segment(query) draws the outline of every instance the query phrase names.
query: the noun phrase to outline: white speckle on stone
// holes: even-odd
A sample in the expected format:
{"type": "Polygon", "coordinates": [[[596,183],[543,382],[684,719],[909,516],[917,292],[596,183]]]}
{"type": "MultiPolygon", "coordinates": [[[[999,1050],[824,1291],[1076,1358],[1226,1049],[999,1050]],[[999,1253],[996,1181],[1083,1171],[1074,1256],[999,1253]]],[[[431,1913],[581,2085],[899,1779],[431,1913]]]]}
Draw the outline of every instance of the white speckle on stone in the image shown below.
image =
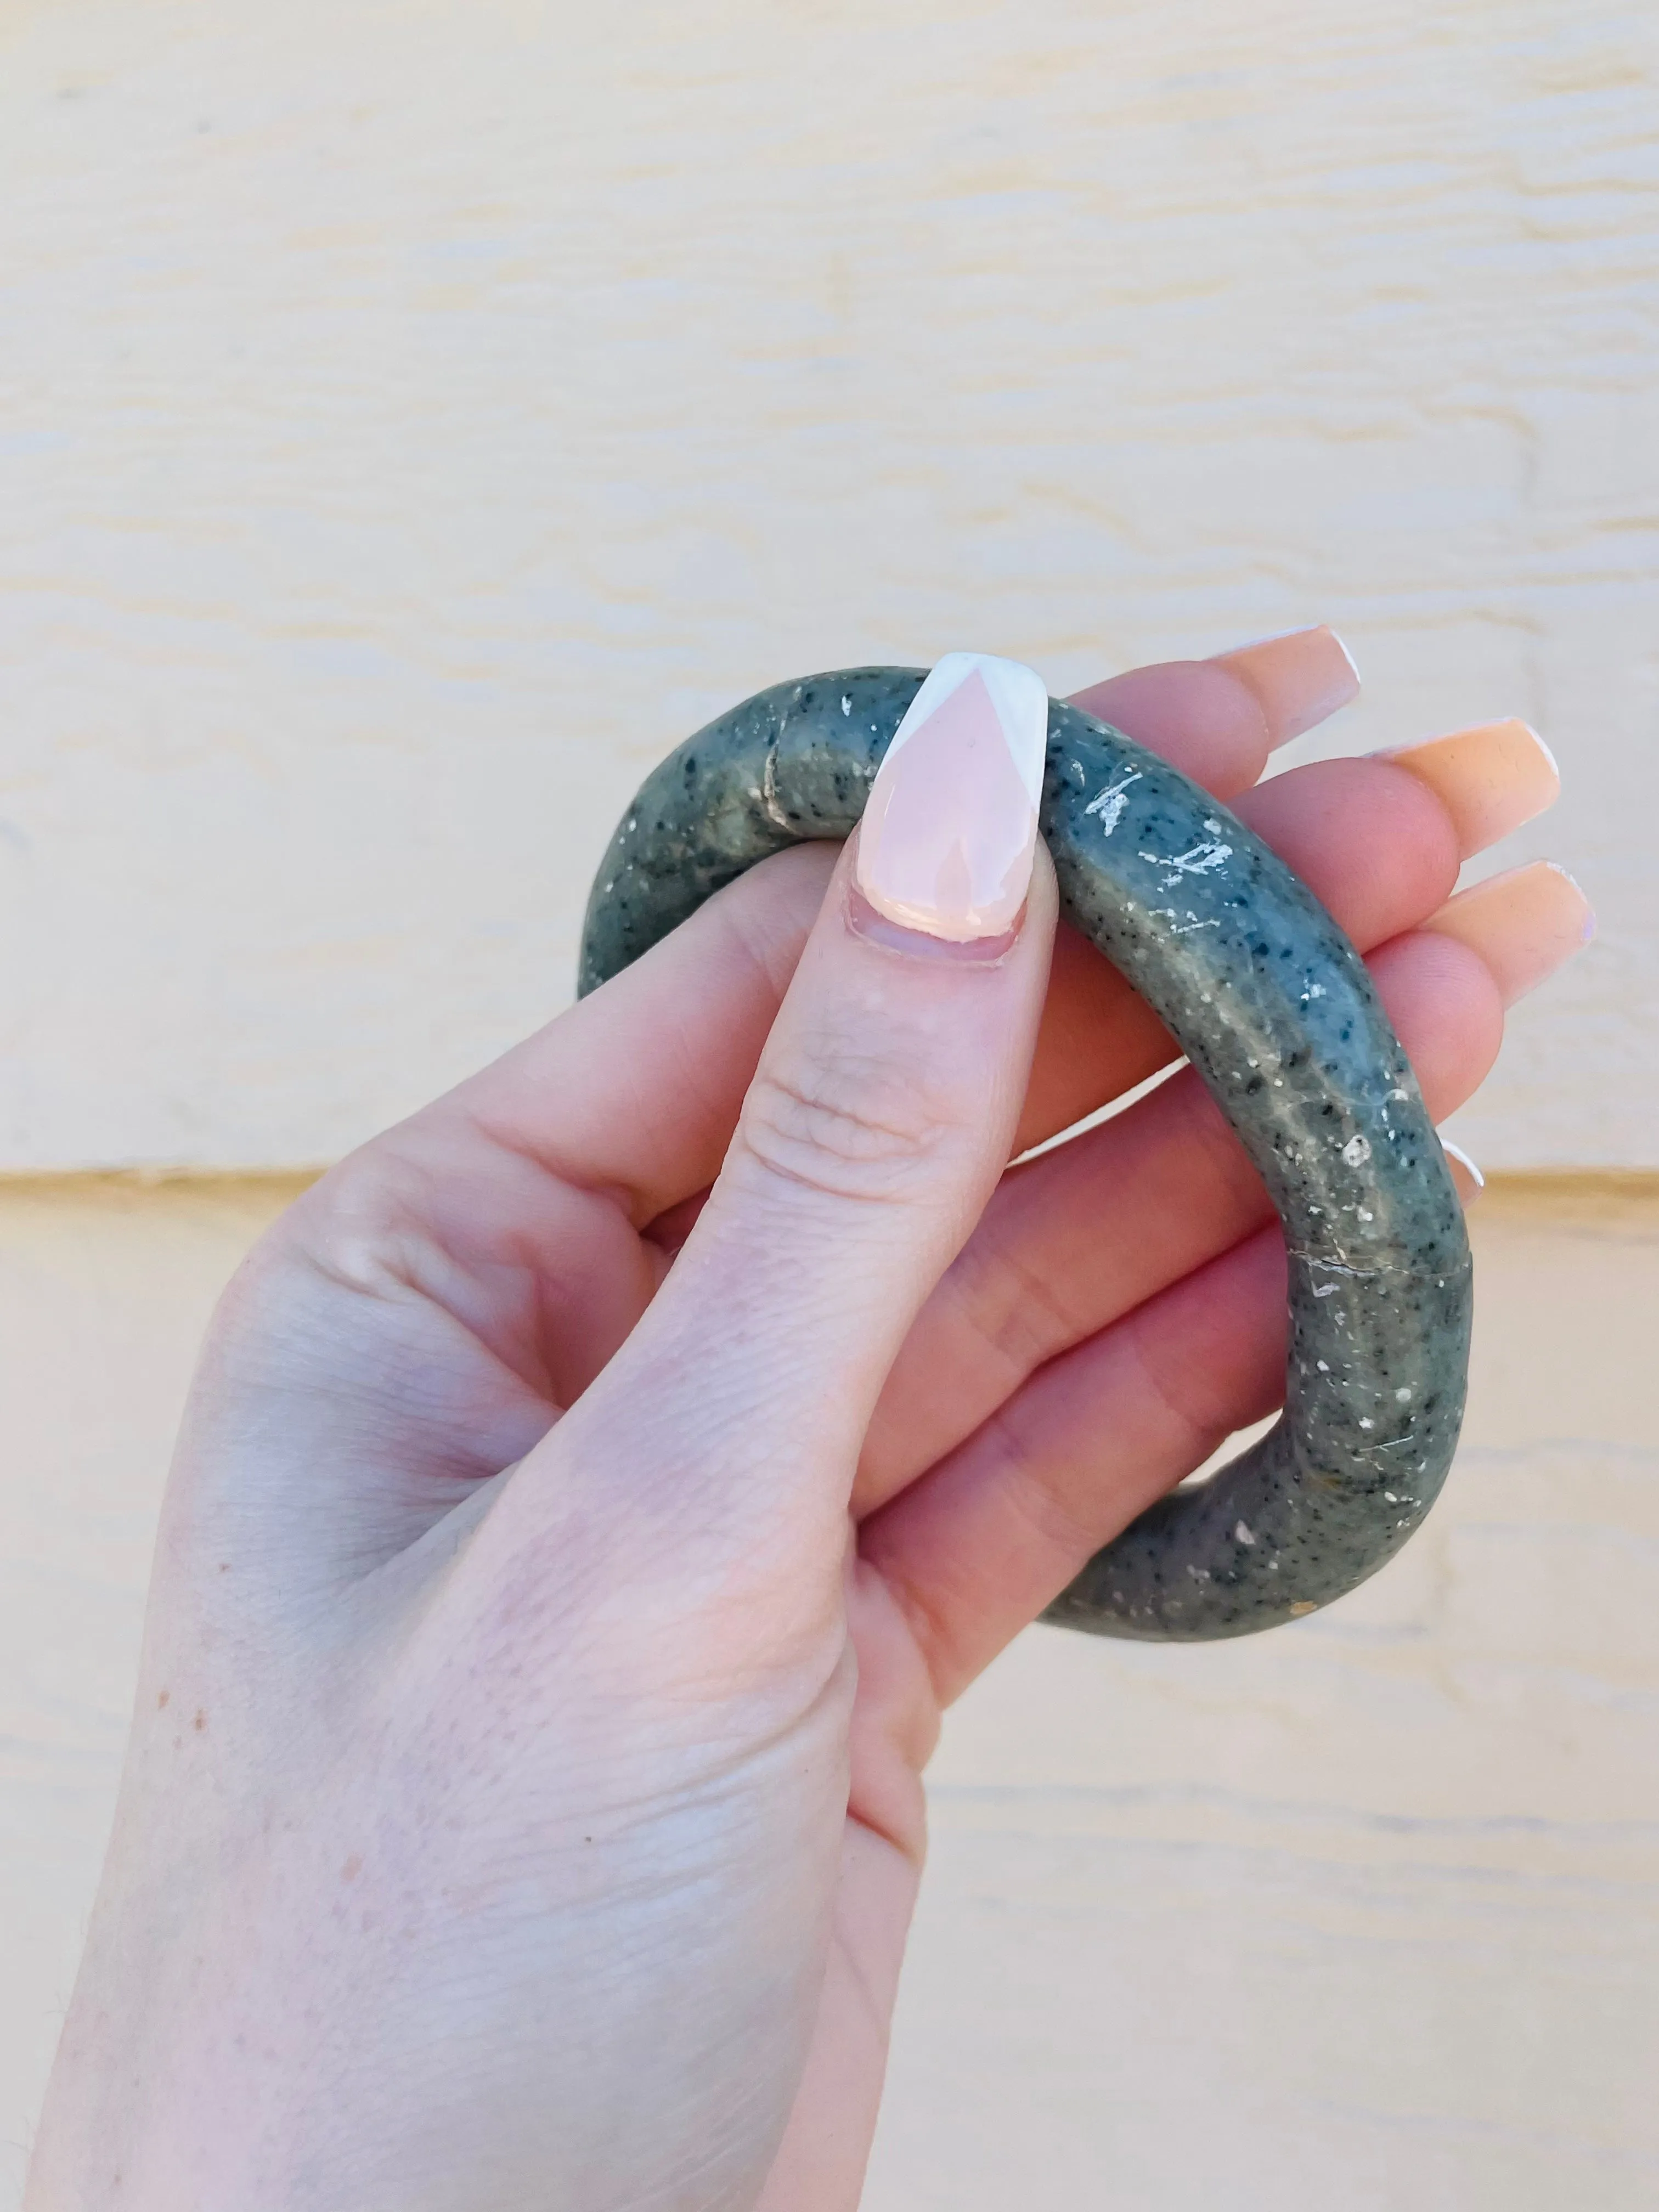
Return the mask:
{"type": "Polygon", "coordinates": [[[1258,1540],[1245,1522],[1241,1518],[1236,1523],[1234,1533],[1236,1540],[1243,1547],[1253,1547],[1258,1540]]]}
{"type": "Polygon", "coordinates": [[[1233,848],[1224,843],[1211,841],[1200,842],[1184,854],[1166,857],[1144,851],[1139,856],[1150,864],[1167,868],[1172,872],[1170,882],[1182,875],[1205,875],[1220,869],[1231,856],[1233,848]]]}
{"type": "Polygon", "coordinates": [[[1410,1401],[1413,1395],[1413,1389],[1412,1385],[1399,1386],[1394,1393],[1396,1402],[1403,1404],[1410,1401]]]}
{"type": "Polygon", "coordinates": [[[1102,836],[1109,837],[1119,825],[1127,803],[1127,794],[1130,786],[1141,779],[1141,771],[1131,771],[1099,794],[1084,808],[1085,816],[1099,817],[1102,836]]]}
{"type": "Polygon", "coordinates": [[[1349,1166],[1358,1167],[1364,1165],[1371,1157],[1372,1148],[1368,1139],[1362,1133],[1354,1136],[1342,1148],[1342,1158],[1349,1166]]]}
{"type": "Polygon", "coordinates": [[[852,711],[852,702],[849,695],[842,695],[841,702],[841,710],[844,718],[850,718],[852,711]]]}

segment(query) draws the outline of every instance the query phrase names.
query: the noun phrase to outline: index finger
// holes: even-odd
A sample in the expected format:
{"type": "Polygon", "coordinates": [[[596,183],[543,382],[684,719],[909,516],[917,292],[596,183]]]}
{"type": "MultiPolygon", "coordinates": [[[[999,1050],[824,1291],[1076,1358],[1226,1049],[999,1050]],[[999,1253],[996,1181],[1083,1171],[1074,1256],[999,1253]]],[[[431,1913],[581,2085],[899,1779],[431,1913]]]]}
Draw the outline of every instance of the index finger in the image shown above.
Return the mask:
{"type": "Polygon", "coordinates": [[[1073,696],[1071,702],[1158,753],[1224,801],[1256,782],[1271,752],[1314,727],[1356,698],[1361,685],[1355,665],[1342,641],[1328,625],[1319,625],[1240,647],[1207,659],[1154,664],[1094,684],[1073,696]]]}

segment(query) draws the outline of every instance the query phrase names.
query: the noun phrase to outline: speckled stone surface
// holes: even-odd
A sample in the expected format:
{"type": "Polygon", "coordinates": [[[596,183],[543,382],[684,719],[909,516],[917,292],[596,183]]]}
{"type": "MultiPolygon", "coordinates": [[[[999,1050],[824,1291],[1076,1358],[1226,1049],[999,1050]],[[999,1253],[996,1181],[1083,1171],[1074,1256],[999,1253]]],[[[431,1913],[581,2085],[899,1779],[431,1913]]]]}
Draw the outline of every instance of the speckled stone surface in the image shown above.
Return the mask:
{"type": "MultiPolygon", "coordinates": [[[[1461,1206],[1413,1078],[1357,954],[1322,908],[1261,842],[1192,781],[1121,734],[1071,707],[1051,702],[1042,820],[1066,913],[1158,1012],[1237,1132],[1281,1217],[1290,1257],[1286,1412],[1273,1430],[1207,1481],[1170,1493],[1100,1552],[1048,1610],[1048,1619],[1101,1634],[1194,1641],[1243,1634],[1315,1611],[1382,1567],[1421,1522],[1445,1480],[1462,1418],[1471,1309],[1471,1264],[1461,1206]]],[[[690,739],[648,778],[612,840],[589,903],[578,988],[592,991],[754,862],[797,841],[847,836],[857,821],[880,758],[924,671],[866,667],[813,677],[759,693],[690,739]]]]}

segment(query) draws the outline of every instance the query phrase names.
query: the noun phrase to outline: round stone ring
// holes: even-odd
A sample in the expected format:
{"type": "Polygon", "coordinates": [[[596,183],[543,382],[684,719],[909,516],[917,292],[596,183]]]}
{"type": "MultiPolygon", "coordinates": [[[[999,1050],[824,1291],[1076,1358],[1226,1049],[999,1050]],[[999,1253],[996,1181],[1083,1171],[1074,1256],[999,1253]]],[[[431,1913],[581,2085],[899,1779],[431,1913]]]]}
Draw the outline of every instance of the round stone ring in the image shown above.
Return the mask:
{"type": "MultiPolygon", "coordinates": [[[[1274,1429],[1215,1474],[1176,1489],[1095,1556],[1045,1617],[1100,1634],[1196,1641],[1247,1633],[1313,1612],[1377,1571],[1419,1526],[1442,1486],[1458,1438],[1466,1383],[1473,1276],[1461,1205],[1413,1077],[1357,952],[1310,893],[1251,832],[1185,775],[1073,706],[1050,701],[1039,821],[1058,875],[1062,911],[1155,1009],[1218,1103],[1264,1182],[1284,1228],[1290,1274],[1285,1410],[1274,1429]]],[[[864,666],[774,686],[733,708],[685,743],[648,777],[612,838],[588,906],[578,988],[589,992],[645,951],[716,890],[766,856],[801,840],[846,838],[860,819],[882,758],[915,702],[924,716],[949,708],[941,672],[864,666]]]]}

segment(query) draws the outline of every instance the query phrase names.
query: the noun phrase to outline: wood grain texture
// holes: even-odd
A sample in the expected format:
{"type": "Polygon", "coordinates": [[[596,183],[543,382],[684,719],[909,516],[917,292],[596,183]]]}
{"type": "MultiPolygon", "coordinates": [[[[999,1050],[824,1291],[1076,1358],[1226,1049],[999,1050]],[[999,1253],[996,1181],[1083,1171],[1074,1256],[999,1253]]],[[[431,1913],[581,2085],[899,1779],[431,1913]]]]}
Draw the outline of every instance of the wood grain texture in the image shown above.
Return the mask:
{"type": "MultiPolygon", "coordinates": [[[[951,1717],[931,1781],[933,1845],[866,2212],[1062,2212],[1105,2203],[1149,2212],[1648,2212],[1659,2189],[1659,1771],[1658,1459],[1652,1432],[1651,1349],[1659,1324],[1659,1197],[1651,1183],[1621,1191],[1494,1186],[1471,1220],[1481,1283],[1467,1444],[1426,1529],[1379,1578],[1308,1624],[1235,1644],[1174,1649],[1112,1644],[1038,1629],[1021,1639],[951,1717]]],[[[114,1797],[155,1507],[194,1345],[217,1286],[289,1191],[272,1182],[130,1186],[0,1186],[0,2212],[11,2212],[114,1797]]]]}
{"type": "Polygon", "coordinates": [[[1658,1162],[1659,880],[1649,855],[1659,794],[1659,525],[1657,16],[1637,0],[1385,0],[1369,9],[985,0],[646,0],[624,12],[503,0],[361,0],[354,7],[4,0],[0,27],[0,1167],[324,1160],[458,1075],[565,1001],[590,870],[641,770],[716,708],[781,676],[865,659],[921,662],[963,643],[1027,658],[1060,690],[1119,665],[1330,617],[1368,675],[1366,704],[1305,746],[1362,747],[1517,712],[1545,729],[1568,780],[1547,842],[1583,876],[1607,923],[1597,951],[1519,1015],[1503,1071],[1461,1133],[1493,1164],[1658,1162]]]}

